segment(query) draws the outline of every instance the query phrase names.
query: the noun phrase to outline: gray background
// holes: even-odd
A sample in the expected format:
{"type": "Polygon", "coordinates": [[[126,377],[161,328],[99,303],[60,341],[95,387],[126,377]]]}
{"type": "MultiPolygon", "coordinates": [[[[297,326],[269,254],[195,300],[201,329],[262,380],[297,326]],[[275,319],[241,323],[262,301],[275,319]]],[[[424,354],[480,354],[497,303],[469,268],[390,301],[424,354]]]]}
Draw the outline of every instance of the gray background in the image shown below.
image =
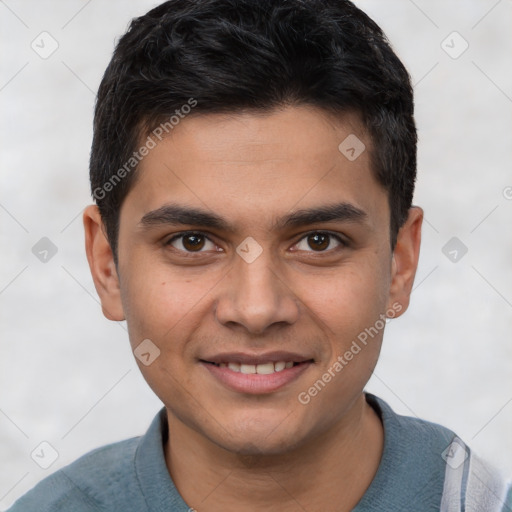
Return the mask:
{"type": "MultiPolygon", "coordinates": [[[[15,499],[47,475],[95,447],[143,433],[161,405],[141,377],[130,350],[124,323],[111,323],[102,316],[85,257],[80,213],[90,201],[87,171],[95,93],[118,36],[124,32],[130,19],[155,5],[154,1],[0,0],[1,50],[0,100],[1,104],[0,216],[1,232],[0,311],[0,509],[6,509],[15,499]],[[33,246],[45,236],[57,247],[57,253],[43,262],[32,253],[33,246]],[[43,451],[48,464],[52,451],[39,445],[45,440],[55,448],[59,458],[47,469],[42,469],[29,455],[43,451]],[[39,52],[51,50],[51,37],[38,35],[46,30],[60,46],[45,60],[31,48],[32,40],[39,52]]],[[[410,309],[405,316],[388,324],[381,359],[367,389],[383,397],[400,413],[422,417],[451,427],[478,453],[512,476],[512,178],[511,165],[512,83],[510,22],[512,1],[362,0],[355,2],[382,26],[412,75],[416,91],[416,115],[419,132],[419,178],[414,202],[425,209],[422,252],[410,309]],[[443,248],[452,237],[458,238],[454,247],[443,248]],[[469,250],[461,258],[461,242],[469,250]],[[460,56],[466,40],[470,47],[460,56]]]]}

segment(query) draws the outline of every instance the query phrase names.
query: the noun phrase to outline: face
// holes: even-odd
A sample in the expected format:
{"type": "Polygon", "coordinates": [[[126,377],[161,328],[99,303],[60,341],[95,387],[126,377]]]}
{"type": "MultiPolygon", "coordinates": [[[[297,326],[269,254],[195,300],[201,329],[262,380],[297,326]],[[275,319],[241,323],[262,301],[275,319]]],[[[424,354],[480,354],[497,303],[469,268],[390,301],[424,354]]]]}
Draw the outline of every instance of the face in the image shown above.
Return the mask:
{"type": "Polygon", "coordinates": [[[139,163],[138,178],[121,206],[117,270],[99,226],[98,215],[93,206],[86,215],[88,256],[105,314],[115,320],[126,318],[132,347],[136,354],[144,354],[138,362],[145,379],[167,408],[170,421],[186,427],[209,442],[235,453],[284,453],[346,423],[376,363],[380,349],[385,316],[398,316],[406,309],[417,260],[421,218],[417,215],[402,228],[394,255],[391,250],[389,232],[390,215],[387,193],[374,178],[370,166],[371,143],[355,115],[335,118],[313,107],[291,107],[268,114],[202,115],[188,116],[139,163]],[[343,154],[338,147],[350,135],[356,135],[367,147],[355,160],[350,149],[343,154]]]}

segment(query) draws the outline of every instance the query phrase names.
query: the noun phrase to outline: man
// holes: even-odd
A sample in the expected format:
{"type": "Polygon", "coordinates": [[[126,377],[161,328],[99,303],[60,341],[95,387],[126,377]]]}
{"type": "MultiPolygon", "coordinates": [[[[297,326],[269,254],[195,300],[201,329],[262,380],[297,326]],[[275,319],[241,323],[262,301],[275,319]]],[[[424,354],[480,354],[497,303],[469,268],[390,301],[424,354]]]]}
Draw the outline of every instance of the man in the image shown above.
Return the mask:
{"type": "Polygon", "coordinates": [[[412,205],[416,168],[416,134],[409,76],[377,25],[347,0],[171,0],[137,19],[119,42],[98,92],[90,166],[92,193],[97,203],[84,211],[87,257],[106,318],[127,321],[131,345],[144,377],[164,405],[144,436],[97,449],[47,478],[13,505],[12,511],[290,511],[512,511],[512,491],[492,467],[480,460],[454,433],[439,425],[396,415],[384,401],[363,391],[378,359],[387,319],[398,317],[407,309],[419,256],[422,210],[412,205]]]}

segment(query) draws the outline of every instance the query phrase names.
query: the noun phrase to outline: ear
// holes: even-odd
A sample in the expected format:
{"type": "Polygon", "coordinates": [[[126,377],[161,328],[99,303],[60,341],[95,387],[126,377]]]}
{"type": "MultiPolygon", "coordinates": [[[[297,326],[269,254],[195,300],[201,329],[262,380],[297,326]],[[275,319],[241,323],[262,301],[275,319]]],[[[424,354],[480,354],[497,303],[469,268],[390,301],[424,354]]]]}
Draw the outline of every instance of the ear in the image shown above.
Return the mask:
{"type": "Polygon", "coordinates": [[[388,302],[388,307],[398,313],[394,316],[397,317],[404,313],[408,307],[410,301],[410,297],[418,263],[421,239],[421,229],[423,218],[423,210],[418,207],[411,207],[409,211],[407,220],[399,230],[397,237],[397,241],[392,258],[391,280],[390,291],[388,302]],[[402,308],[397,308],[399,304],[402,308]]]}
{"type": "Polygon", "coordinates": [[[103,313],[108,320],[121,321],[125,319],[121,299],[119,280],[110,244],[106,236],[103,223],[98,207],[94,205],[90,205],[84,210],[83,219],[85,234],[85,241],[87,257],[96,290],[100,298],[103,313]]]}

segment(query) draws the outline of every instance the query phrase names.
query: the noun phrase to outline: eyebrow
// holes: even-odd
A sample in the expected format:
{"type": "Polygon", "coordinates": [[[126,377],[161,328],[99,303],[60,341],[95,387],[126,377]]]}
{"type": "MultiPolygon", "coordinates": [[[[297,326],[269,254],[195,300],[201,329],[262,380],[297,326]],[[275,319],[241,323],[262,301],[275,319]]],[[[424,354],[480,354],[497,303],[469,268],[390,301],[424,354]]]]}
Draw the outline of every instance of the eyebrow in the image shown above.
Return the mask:
{"type": "MultiPolygon", "coordinates": [[[[171,203],[145,214],[138,224],[143,227],[152,227],[160,225],[192,225],[227,231],[235,231],[234,227],[222,217],[199,208],[180,205],[171,203]]],[[[368,214],[363,210],[349,203],[343,202],[335,204],[297,210],[277,220],[272,224],[271,229],[293,228],[312,224],[332,221],[363,222],[368,219],[368,214]]]]}

